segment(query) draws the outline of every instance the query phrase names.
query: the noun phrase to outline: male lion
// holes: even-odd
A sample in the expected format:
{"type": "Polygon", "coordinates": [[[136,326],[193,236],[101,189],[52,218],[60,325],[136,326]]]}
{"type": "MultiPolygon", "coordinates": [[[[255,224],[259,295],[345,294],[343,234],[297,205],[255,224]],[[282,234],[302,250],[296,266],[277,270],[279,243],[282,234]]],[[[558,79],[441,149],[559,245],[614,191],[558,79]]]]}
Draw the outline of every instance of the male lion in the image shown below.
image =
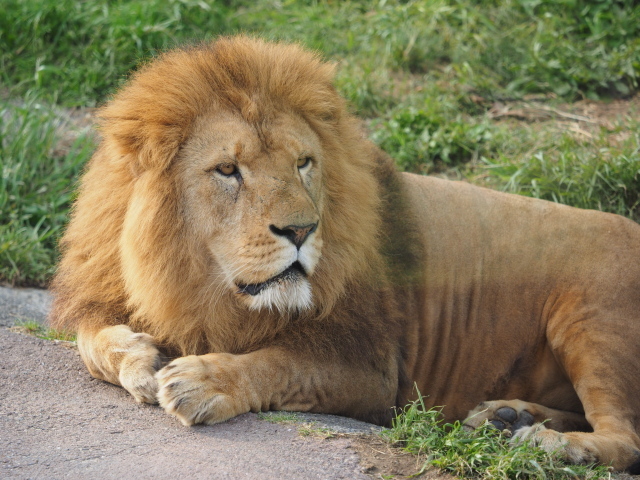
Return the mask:
{"type": "Polygon", "coordinates": [[[299,47],[237,37],[167,53],[141,69],[101,112],[103,138],[84,175],[70,224],[62,242],[63,255],[53,286],[56,298],[51,318],[53,326],[77,329],[79,350],[91,375],[126,388],[138,402],[156,402],[187,425],[220,422],[245,412],[275,409],[334,413],[382,424],[390,423],[394,407],[402,407],[415,396],[414,383],[430,405],[444,405],[446,419],[462,419],[475,407],[467,423],[473,427],[488,420],[548,449],[559,449],[570,462],[598,462],[640,472],[640,226],[621,217],[500,193],[461,183],[396,172],[390,159],[367,140],[332,85],[333,68],[299,47]],[[163,367],[164,355],[174,360],[163,367]]]}

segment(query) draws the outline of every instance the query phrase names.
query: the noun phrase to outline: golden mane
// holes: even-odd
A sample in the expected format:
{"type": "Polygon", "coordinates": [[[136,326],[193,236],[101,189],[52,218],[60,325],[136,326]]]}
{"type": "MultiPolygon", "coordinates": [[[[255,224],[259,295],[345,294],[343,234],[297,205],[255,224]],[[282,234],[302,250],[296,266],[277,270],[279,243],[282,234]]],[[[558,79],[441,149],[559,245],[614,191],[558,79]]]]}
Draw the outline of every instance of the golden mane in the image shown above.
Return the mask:
{"type": "Polygon", "coordinates": [[[81,181],[80,194],[67,231],[61,242],[63,256],[52,287],[56,297],[50,323],[57,328],[81,329],[123,323],[151,334],[160,343],[186,354],[224,349],[233,352],[255,348],[260,342],[277,334],[279,326],[290,320],[276,313],[246,311],[234,298],[233,294],[218,287],[208,268],[210,260],[193,243],[189,225],[181,215],[181,195],[174,180],[173,161],[190,134],[193,123],[200,116],[219,111],[231,111],[253,125],[266,124],[277,115],[294,114],[303,118],[320,137],[327,160],[323,181],[327,203],[321,218],[325,247],[313,281],[316,311],[306,314],[323,319],[349,287],[372,281],[367,273],[379,262],[379,187],[375,179],[372,147],[362,136],[358,122],[347,113],[345,103],[332,86],[334,68],[296,45],[272,44],[248,37],[220,38],[213,43],[171,51],[142,67],[99,113],[102,141],[81,181]]]}

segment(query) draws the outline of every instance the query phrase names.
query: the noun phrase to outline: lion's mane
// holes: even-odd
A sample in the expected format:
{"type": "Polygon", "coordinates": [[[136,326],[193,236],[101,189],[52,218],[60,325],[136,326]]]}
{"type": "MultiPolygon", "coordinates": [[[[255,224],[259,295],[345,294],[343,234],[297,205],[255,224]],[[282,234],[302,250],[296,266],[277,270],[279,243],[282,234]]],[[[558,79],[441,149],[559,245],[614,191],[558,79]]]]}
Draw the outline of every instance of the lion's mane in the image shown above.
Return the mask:
{"type": "Polygon", "coordinates": [[[153,335],[157,341],[183,355],[224,349],[233,353],[255,348],[292,318],[266,311],[252,312],[242,307],[209,273],[207,254],[196,247],[188,221],[180,214],[184,198],[175,181],[173,161],[190,134],[195,118],[216,111],[232,111],[251,124],[259,124],[289,111],[303,118],[320,137],[327,158],[322,181],[327,200],[321,216],[324,245],[321,259],[312,280],[315,310],[305,314],[322,320],[342,297],[377,281],[372,274],[380,260],[380,189],[372,163],[373,149],[363,137],[358,122],[347,112],[345,104],[332,85],[334,68],[295,45],[270,44],[250,37],[221,38],[212,43],[170,51],[139,69],[128,83],[99,113],[102,140],[83,177],[69,227],[61,242],[63,256],[52,286],[56,297],[50,322],[57,328],[78,329],[123,323],[153,335]]]}

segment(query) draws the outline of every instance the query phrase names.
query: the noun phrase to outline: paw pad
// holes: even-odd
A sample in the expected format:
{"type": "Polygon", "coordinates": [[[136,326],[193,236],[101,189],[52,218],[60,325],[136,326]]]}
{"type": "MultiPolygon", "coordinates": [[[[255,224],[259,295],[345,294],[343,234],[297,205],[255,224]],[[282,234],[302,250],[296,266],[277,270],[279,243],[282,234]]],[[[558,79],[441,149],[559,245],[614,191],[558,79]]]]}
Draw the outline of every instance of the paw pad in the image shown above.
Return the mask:
{"type": "Polygon", "coordinates": [[[535,422],[534,416],[529,412],[525,410],[518,413],[516,410],[510,407],[503,407],[496,410],[494,414],[494,418],[489,419],[489,423],[500,430],[509,430],[512,434],[521,428],[533,425],[535,422]]]}

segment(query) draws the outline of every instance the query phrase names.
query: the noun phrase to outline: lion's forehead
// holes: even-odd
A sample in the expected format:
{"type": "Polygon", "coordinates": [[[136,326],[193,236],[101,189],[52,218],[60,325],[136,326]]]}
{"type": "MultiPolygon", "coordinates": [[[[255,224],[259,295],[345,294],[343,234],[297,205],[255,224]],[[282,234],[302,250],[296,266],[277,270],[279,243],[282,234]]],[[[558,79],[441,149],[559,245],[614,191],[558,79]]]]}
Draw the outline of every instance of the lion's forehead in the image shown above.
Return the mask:
{"type": "Polygon", "coordinates": [[[293,114],[280,116],[258,124],[250,124],[238,116],[227,114],[217,114],[199,118],[186,142],[185,149],[190,159],[200,162],[240,162],[249,166],[256,162],[288,160],[304,155],[320,155],[322,150],[319,138],[307,123],[293,114]]]}

